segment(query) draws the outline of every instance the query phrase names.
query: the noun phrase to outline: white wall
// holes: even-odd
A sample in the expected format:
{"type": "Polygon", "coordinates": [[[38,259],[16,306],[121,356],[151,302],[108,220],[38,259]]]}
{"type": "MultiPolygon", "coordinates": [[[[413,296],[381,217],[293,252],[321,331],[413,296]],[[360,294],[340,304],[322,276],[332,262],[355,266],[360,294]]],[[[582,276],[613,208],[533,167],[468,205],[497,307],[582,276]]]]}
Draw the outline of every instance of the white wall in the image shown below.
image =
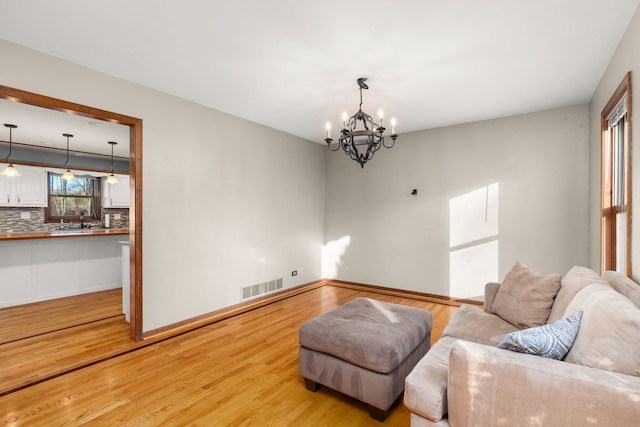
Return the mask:
{"type": "Polygon", "coordinates": [[[572,265],[588,263],[588,106],[580,106],[399,135],[395,148],[382,150],[363,169],[340,151],[327,153],[327,197],[326,238],[329,253],[342,243],[341,249],[332,264],[324,266],[324,273],[340,279],[457,297],[477,297],[483,293],[483,286],[487,278],[501,279],[517,260],[544,273],[565,273],[572,265]],[[460,211],[478,226],[469,228],[467,242],[459,239],[453,252],[450,247],[450,203],[461,195],[468,203],[468,209],[460,211]],[[472,287],[453,295],[453,280],[461,274],[465,282],[475,282],[472,287]],[[472,230],[484,228],[484,233],[472,235],[472,230]],[[418,190],[417,196],[409,195],[413,188],[418,190]],[[483,225],[493,221],[497,227],[483,225]]]}
{"type": "Polygon", "coordinates": [[[73,64],[0,40],[0,53],[5,60],[0,70],[2,84],[143,119],[143,301],[143,330],[151,330],[240,302],[240,287],[283,277],[285,288],[327,277],[445,295],[478,296],[488,275],[500,280],[517,259],[542,272],[564,272],[573,265],[589,263],[588,212],[588,108],[581,106],[405,134],[390,151],[384,149],[363,169],[340,152],[325,154],[326,147],[202,106],[73,64]],[[473,236],[472,241],[449,248],[450,205],[461,198],[472,201],[469,211],[474,223],[497,221],[497,234],[473,236]],[[452,295],[452,276],[460,272],[477,279],[466,295],[452,295]],[[491,196],[488,206],[495,202],[497,211],[481,207],[482,194],[492,194],[497,187],[497,197],[491,196]],[[321,246],[325,243],[324,252],[338,258],[321,268],[321,246]],[[176,165],[185,165],[189,172],[174,177],[167,174],[176,165]],[[451,269],[451,261],[465,264],[451,269]],[[413,187],[419,191],[417,196],[409,195],[413,187]]]}
{"type": "Polygon", "coordinates": [[[640,8],[635,13],[590,102],[590,203],[590,267],[596,271],[600,271],[600,157],[601,142],[600,133],[600,119],[602,110],[628,71],[632,72],[631,78],[632,82],[632,173],[633,177],[632,198],[632,275],[635,280],[640,280],[640,225],[637,220],[640,203],[640,160],[638,148],[640,141],[640,128],[637,124],[640,111],[639,97],[640,83],[638,76],[640,72],[640,8]]]}
{"type": "Polygon", "coordinates": [[[284,278],[284,287],[290,287],[320,278],[320,250],[324,236],[324,146],[156,91],[97,72],[0,40],[0,55],[3,59],[0,69],[0,82],[5,85],[143,119],[143,330],[148,331],[240,302],[241,287],[280,278],[284,278]],[[178,165],[188,171],[183,174],[171,174],[178,165]],[[291,277],[291,270],[299,271],[295,278],[291,277]]]}

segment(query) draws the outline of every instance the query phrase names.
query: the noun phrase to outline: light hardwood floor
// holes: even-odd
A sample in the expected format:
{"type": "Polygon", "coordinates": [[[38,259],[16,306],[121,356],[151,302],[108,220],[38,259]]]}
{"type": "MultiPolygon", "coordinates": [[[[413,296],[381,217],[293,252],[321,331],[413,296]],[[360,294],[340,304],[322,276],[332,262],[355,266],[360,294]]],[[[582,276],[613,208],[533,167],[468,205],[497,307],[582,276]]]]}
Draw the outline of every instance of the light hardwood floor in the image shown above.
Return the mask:
{"type": "Polygon", "coordinates": [[[0,308],[0,344],[18,340],[93,322],[97,320],[121,316],[121,289],[114,289],[99,292],[11,307],[0,308]]]}
{"type": "MultiPolygon", "coordinates": [[[[85,320],[76,328],[67,326],[49,334],[41,331],[37,336],[17,338],[0,346],[0,425],[23,426],[165,426],[380,426],[409,426],[409,413],[400,400],[394,407],[384,425],[370,418],[366,405],[323,387],[316,394],[306,390],[298,371],[297,332],[302,323],[359,296],[423,308],[432,312],[434,319],[432,342],[437,340],[448,320],[458,308],[454,305],[434,303],[408,296],[388,295],[337,286],[326,285],[171,338],[134,343],[128,339],[128,328],[121,315],[107,316],[100,320],[85,320]]],[[[6,322],[0,309],[0,322],[6,322]]]]}

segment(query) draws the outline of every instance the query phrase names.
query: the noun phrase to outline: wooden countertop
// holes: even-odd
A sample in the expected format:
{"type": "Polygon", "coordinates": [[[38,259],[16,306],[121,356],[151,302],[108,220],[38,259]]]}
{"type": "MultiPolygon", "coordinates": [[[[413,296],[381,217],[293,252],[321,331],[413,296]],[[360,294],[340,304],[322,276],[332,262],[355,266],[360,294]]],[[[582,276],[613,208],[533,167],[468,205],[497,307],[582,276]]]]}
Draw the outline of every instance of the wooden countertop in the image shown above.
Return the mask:
{"type": "Polygon", "coordinates": [[[0,232],[0,241],[15,240],[41,239],[58,238],[87,237],[105,236],[128,235],[130,230],[127,228],[113,228],[107,229],[97,228],[95,229],[84,229],[64,230],[46,231],[16,232],[0,232]]]}

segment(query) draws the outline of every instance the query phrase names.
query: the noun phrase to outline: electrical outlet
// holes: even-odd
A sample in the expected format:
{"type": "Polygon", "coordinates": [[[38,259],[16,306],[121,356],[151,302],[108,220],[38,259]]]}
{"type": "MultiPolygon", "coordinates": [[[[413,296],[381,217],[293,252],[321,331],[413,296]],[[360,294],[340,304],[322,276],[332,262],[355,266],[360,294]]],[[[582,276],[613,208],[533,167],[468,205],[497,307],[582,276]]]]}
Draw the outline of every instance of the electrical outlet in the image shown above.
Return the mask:
{"type": "Polygon", "coordinates": [[[121,214],[117,213],[115,214],[114,215],[114,220],[120,220],[121,218],[121,214]]]}
{"type": "Polygon", "coordinates": [[[21,219],[29,219],[31,218],[30,213],[31,212],[21,212],[21,219]]]}
{"type": "Polygon", "coordinates": [[[298,273],[297,270],[295,270],[291,272],[291,276],[297,276],[298,273]]]}

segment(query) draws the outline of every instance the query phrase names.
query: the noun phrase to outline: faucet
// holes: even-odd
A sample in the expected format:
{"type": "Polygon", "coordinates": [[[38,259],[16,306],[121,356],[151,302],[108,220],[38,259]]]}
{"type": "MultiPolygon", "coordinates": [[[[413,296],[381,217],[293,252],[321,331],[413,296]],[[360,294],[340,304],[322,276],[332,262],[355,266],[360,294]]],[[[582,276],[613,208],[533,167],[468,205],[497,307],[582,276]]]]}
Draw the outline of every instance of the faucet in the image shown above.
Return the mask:
{"type": "Polygon", "coordinates": [[[89,228],[88,225],[89,224],[84,224],[84,211],[81,211],[80,216],[80,227],[81,229],[85,228],[89,228]]]}

